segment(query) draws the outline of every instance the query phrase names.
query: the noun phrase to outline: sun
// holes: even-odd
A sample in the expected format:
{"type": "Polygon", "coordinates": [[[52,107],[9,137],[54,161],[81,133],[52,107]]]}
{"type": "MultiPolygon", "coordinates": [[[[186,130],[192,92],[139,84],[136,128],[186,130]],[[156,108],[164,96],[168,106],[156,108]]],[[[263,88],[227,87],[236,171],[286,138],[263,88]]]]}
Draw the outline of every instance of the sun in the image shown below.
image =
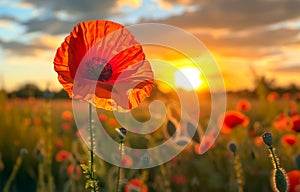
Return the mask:
{"type": "Polygon", "coordinates": [[[178,87],[183,88],[187,90],[196,90],[200,89],[200,88],[203,83],[203,82],[200,77],[201,75],[201,73],[197,68],[193,67],[183,67],[176,71],[174,75],[175,81],[175,85],[178,87]]]}

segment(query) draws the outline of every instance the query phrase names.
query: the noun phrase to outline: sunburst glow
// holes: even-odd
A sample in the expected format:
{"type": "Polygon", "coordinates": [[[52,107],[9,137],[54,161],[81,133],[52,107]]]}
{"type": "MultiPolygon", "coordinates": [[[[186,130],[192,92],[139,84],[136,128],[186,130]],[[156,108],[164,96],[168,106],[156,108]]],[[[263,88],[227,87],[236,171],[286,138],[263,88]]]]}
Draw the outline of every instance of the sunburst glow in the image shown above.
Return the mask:
{"type": "Polygon", "coordinates": [[[180,68],[179,70],[175,72],[175,85],[178,87],[183,88],[187,90],[195,90],[200,88],[203,83],[203,82],[200,77],[201,73],[197,68],[193,67],[183,67],[185,68],[180,68]]]}

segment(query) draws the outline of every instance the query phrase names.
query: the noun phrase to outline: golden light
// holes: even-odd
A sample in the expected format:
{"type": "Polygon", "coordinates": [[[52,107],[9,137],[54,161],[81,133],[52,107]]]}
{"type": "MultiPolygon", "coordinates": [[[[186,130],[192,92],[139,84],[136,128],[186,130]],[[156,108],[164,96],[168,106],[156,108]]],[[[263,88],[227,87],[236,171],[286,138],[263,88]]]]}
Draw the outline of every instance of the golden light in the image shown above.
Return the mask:
{"type": "Polygon", "coordinates": [[[200,88],[203,83],[203,82],[200,77],[201,75],[201,73],[197,68],[193,67],[183,67],[176,71],[174,75],[175,79],[175,85],[178,87],[188,90],[195,90],[200,89],[200,88]]]}

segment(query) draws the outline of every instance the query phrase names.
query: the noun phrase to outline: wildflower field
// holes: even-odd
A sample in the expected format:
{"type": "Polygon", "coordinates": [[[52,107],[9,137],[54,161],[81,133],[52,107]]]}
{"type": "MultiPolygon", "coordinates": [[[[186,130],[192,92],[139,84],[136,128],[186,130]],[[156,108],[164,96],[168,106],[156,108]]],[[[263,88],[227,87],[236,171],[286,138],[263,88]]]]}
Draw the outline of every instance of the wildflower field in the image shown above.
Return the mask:
{"type": "MultiPolygon", "coordinates": [[[[199,156],[199,143],[202,138],[195,137],[180,154],[168,162],[153,168],[138,170],[122,169],[120,182],[121,191],[196,191],[261,191],[265,192],[272,191],[272,183],[277,183],[272,176],[274,169],[268,149],[261,136],[267,132],[272,134],[272,145],[278,158],[279,166],[285,170],[290,191],[300,191],[300,162],[298,154],[300,154],[299,136],[300,128],[300,94],[295,92],[289,93],[270,92],[260,97],[248,94],[227,94],[227,110],[221,131],[211,149],[199,156]]],[[[0,191],[86,191],[85,187],[86,179],[80,165],[89,162],[89,152],[87,147],[81,139],[74,120],[72,109],[72,101],[68,99],[47,99],[30,97],[25,99],[15,98],[8,98],[5,92],[1,92],[0,107],[0,191]]],[[[99,191],[114,191],[117,179],[117,167],[95,156],[95,177],[98,183],[99,191]]],[[[158,144],[167,139],[164,130],[173,134],[167,118],[164,124],[152,134],[137,136],[128,133],[125,143],[128,146],[144,145],[146,148],[158,144]]],[[[114,139],[117,135],[115,129],[120,126],[112,113],[104,110],[98,110],[98,116],[105,129],[114,139]]],[[[206,127],[210,114],[209,98],[199,97],[201,108],[199,126],[206,127]]],[[[162,100],[170,100],[170,95],[166,95],[156,89],[152,92],[162,100]]],[[[147,119],[147,113],[140,113],[137,108],[134,112],[138,120],[147,119]]],[[[125,155],[122,159],[122,164],[130,166],[134,161],[125,155]]]]}

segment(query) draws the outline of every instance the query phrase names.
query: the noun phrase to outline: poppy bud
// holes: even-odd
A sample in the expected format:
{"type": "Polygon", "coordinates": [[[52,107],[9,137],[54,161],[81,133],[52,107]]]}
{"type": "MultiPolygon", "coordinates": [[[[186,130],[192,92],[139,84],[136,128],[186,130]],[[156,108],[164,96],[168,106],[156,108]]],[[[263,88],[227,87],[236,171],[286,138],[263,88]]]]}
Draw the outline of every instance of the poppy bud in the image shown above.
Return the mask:
{"type": "Polygon", "coordinates": [[[270,147],[272,146],[272,134],[268,132],[266,134],[265,132],[262,136],[262,140],[263,138],[264,143],[270,147]]]}
{"type": "Polygon", "coordinates": [[[121,141],[123,141],[125,138],[127,131],[125,128],[121,127],[122,128],[118,128],[114,129],[118,132],[118,136],[121,141]]]}
{"type": "Polygon", "coordinates": [[[236,150],[237,148],[235,143],[230,143],[229,145],[229,149],[230,149],[232,153],[236,153],[236,150]]]}
{"type": "Polygon", "coordinates": [[[20,150],[20,156],[22,156],[22,157],[26,154],[28,153],[27,149],[23,148],[21,149],[20,150]]]}
{"type": "Polygon", "coordinates": [[[52,94],[50,90],[48,89],[46,89],[43,94],[45,99],[48,100],[52,98],[52,94]]]}

